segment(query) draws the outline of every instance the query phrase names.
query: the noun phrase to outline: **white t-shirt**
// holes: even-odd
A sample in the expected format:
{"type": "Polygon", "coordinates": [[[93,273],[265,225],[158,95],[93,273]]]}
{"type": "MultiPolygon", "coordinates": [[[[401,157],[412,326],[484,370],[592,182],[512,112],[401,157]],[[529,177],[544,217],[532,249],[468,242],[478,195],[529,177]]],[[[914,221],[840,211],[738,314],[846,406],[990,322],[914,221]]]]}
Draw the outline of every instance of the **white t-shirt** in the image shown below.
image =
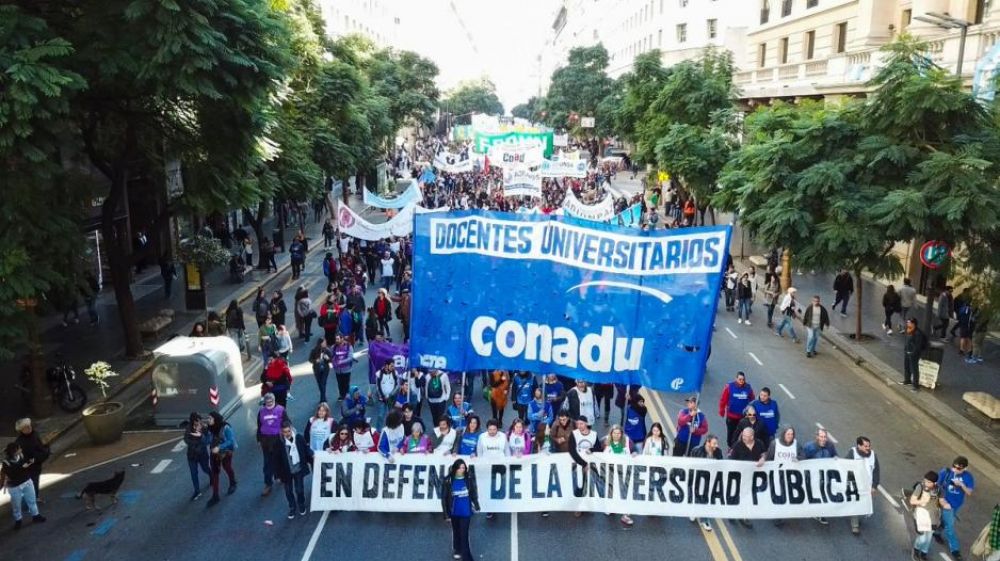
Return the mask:
{"type": "Polygon", "coordinates": [[[780,440],[775,440],[774,443],[775,448],[774,457],[774,461],[788,463],[798,460],[798,449],[797,440],[788,445],[783,444],[780,440]]]}
{"type": "Polygon", "coordinates": [[[400,242],[397,240],[395,240],[390,243],[390,248],[391,252],[398,254],[400,250],[400,242]]]}
{"type": "Polygon", "coordinates": [[[586,392],[577,389],[577,393],[579,397],[580,407],[580,415],[586,417],[589,424],[593,424],[595,420],[594,415],[595,408],[594,393],[592,389],[588,387],[586,392]]]}
{"type": "Polygon", "coordinates": [[[391,258],[383,259],[381,260],[382,270],[382,277],[390,277],[394,275],[393,270],[394,259],[390,257],[391,258]]]}
{"type": "Polygon", "coordinates": [[[573,433],[577,447],[577,453],[587,453],[591,451],[595,448],[597,441],[597,433],[592,430],[586,435],[584,435],[578,430],[574,430],[573,433]]]}
{"type": "Polygon", "coordinates": [[[491,436],[486,432],[480,435],[477,446],[477,456],[483,458],[501,458],[509,455],[509,448],[506,434],[502,432],[498,431],[495,436],[491,436]]]}
{"type": "Polygon", "coordinates": [[[509,444],[512,454],[519,455],[524,455],[527,434],[525,433],[518,434],[513,432],[508,436],[509,444]]]}
{"type": "MultiPolygon", "coordinates": [[[[453,429],[449,428],[448,434],[445,435],[438,446],[432,452],[436,454],[443,455],[451,452],[453,448],[457,435],[457,431],[453,429]]],[[[441,438],[442,434],[439,428],[435,426],[434,433],[437,438],[441,438]]]]}
{"type": "Polygon", "coordinates": [[[347,253],[349,247],[350,239],[345,237],[338,240],[339,248],[341,253],[347,253]]]}

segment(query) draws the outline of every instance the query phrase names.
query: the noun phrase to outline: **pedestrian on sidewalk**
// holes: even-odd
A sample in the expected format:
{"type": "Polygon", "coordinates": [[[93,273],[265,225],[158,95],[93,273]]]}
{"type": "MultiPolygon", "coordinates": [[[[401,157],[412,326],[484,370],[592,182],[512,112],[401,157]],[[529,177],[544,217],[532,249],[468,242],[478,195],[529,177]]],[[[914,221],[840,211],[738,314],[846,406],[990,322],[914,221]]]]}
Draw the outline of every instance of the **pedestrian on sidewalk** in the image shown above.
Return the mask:
{"type": "Polygon", "coordinates": [[[884,310],[885,318],[883,324],[883,328],[887,335],[891,336],[893,332],[892,316],[896,313],[900,313],[902,308],[901,305],[901,298],[900,294],[896,292],[894,285],[890,284],[887,287],[882,299],[882,305],[884,310]]]}
{"type": "Polygon", "coordinates": [[[276,273],[277,269],[277,265],[275,259],[275,244],[269,237],[264,237],[263,241],[260,245],[260,261],[259,268],[264,268],[267,273],[271,272],[272,268],[276,273]]]}
{"type": "Polygon", "coordinates": [[[237,445],[233,429],[223,418],[221,414],[213,410],[209,415],[208,422],[211,435],[210,463],[211,471],[211,482],[213,494],[207,505],[209,507],[213,506],[219,502],[220,498],[219,488],[221,471],[225,470],[229,483],[226,495],[231,495],[237,490],[237,483],[232,465],[232,458],[237,445]]]}
{"type": "Polygon", "coordinates": [[[903,278],[903,284],[898,291],[900,298],[900,321],[897,327],[899,331],[903,331],[905,322],[910,318],[910,310],[914,308],[916,301],[916,290],[912,285],[910,278],[903,278]]]}
{"type": "Polygon", "coordinates": [[[951,466],[941,470],[938,475],[938,484],[940,489],[941,503],[941,523],[933,538],[940,543],[947,541],[952,558],[956,561],[961,561],[962,558],[958,536],[955,527],[958,517],[958,513],[967,497],[972,495],[975,485],[975,480],[972,474],[968,470],[969,460],[963,456],[957,456],[951,466]]]}
{"type": "Polygon", "coordinates": [[[302,435],[296,433],[291,421],[286,420],[281,423],[281,445],[275,447],[274,452],[276,456],[273,460],[275,467],[275,476],[283,482],[284,492],[289,508],[288,519],[295,519],[296,512],[301,516],[305,516],[308,512],[304,488],[304,481],[313,462],[313,451],[307,444],[302,435]]]}
{"type": "Polygon", "coordinates": [[[821,333],[825,328],[829,326],[829,316],[826,308],[821,305],[819,295],[813,295],[811,306],[807,307],[803,316],[803,322],[807,329],[806,356],[810,358],[815,355],[821,333]]]}
{"type": "Polygon", "coordinates": [[[91,326],[97,325],[99,321],[99,316],[96,307],[96,303],[100,290],[100,285],[94,273],[88,269],[84,274],[83,283],[80,288],[83,294],[85,303],[91,326]]]}
{"type": "Polygon", "coordinates": [[[21,418],[15,424],[15,429],[18,434],[15,441],[20,447],[25,458],[31,462],[29,473],[35,488],[38,503],[43,503],[40,494],[40,477],[44,463],[51,455],[50,448],[43,443],[30,418],[21,418]]]}
{"type": "Polygon", "coordinates": [[[773,319],[774,312],[781,295],[780,280],[776,273],[771,273],[768,278],[765,284],[764,295],[764,304],[767,310],[767,326],[770,330],[774,328],[773,319]]]}
{"type": "Polygon", "coordinates": [[[304,265],[306,250],[306,246],[300,233],[289,246],[289,254],[292,272],[291,280],[296,280],[300,278],[304,265]]]}
{"type": "Polygon", "coordinates": [[[189,417],[189,423],[184,435],[184,442],[187,447],[187,458],[193,489],[193,493],[190,500],[196,502],[202,495],[199,478],[199,467],[211,480],[212,474],[210,463],[210,449],[212,437],[207,425],[203,425],[201,417],[198,413],[192,412],[189,417]]]}
{"type": "Polygon", "coordinates": [[[440,492],[443,512],[446,520],[451,522],[453,537],[452,544],[453,558],[465,561],[473,561],[475,558],[471,551],[469,536],[472,513],[480,510],[477,485],[474,473],[469,470],[465,461],[457,458],[450,468],[447,476],[442,480],[440,492]]]}
{"type": "Polygon", "coordinates": [[[904,376],[903,385],[912,384],[911,391],[917,392],[919,388],[919,361],[921,356],[928,346],[928,340],[925,334],[919,329],[917,319],[909,317],[906,321],[906,336],[904,344],[904,376]]]}
{"type": "Polygon", "coordinates": [[[952,311],[957,323],[952,326],[949,333],[953,341],[956,336],[956,332],[961,329],[963,318],[963,310],[971,311],[972,297],[971,289],[966,286],[961,293],[953,298],[953,304],[952,311]]]}
{"type": "Polygon", "coordinates": [[[743,273],[740,277],[736,289],[738,323],[743,324],[750,325],[750,308],[753,295],[753,288],[750,282],[748,273],[743,273]]]}
{"type": "Polygon", "coordinates": [[[261,448],[263,463],[264,488],[261,495],[266,496],[270,494],[274,478],[274,465],[275,449],[280,445],[281,427],[284,422],[290,420],[284,407],[276,402],[275,395],[267,392],[264,396],[264,404],[259,410],[257,416],[257,441],[261,448]]]}
{"type": "Polygon", "coordinates": [[[853,277],[846,269],[842,269],[840,273],[834,278],[833,289],[835,293],[835,300],[832,308],[836,310],[838,303],[841,303],[841,316],[846,318],[846,310],[850,297],[854,290],[854,284],[853,277]]]}
{"type": "Polygon", "coordinates": [[[722,392],[719,402],[719,415],[725,418],[727,429],[727,446],[732,446],[738,434],[737,427],[742,419],[746,407],[756,398],[751,385],[746,380],[746,374],[740,370],[736,375],[734,380],[727,383],[722,392]]]}
{"type": "Polygon", "coordinates": [[[797,317],[798,311],[798,303],[796,300],[796,294],[797,290],[793,287],[789,287],[781,302],[779,310],[783,316],[776,330],[776,335],[783,338],[783,332],[786,326],[789,330],[794,344],[799,342],[793,326],[793,320],[797,317]]]}
{"type": "Polygon", "coordinates": [[[947,340],[947,332],[953,311],[953,305],[952,294],[953,286],[947,285],[939,296],[937,302],[937,323],[932,327],[931,331],[932,335],[940,331],[940,340],[947,340]]]}
{"type": "Polygon", "coordinates": [[[237,300],[233,298],[226,309],[225,318],[226,329],[231,337],[237,344],[241,352],[245,351],[249,353],[249,349],[245,349],[245,323],[242,310],[237,300]]]}
{"type": "Polygon", "coordinates": [[[980,363],[984,362],[983,355],[983,349],[986,336],[989,331],[991,318],[988,312],[982,309],[977,309],[974,317],[972,329],[972,352],[969,360],[974,363],[980,363]]]}
{"type": "MultiPolygon", "coordinates": [[[[880,481],[880,467],[878,459],[872,448],[870,439],[864,436],[858,436],[856,440],[856,445],[849,450],[845,456],[846,459],[858,459],[863,460],[870,476],[871,486],[871,494],[874,496],[877,492],[880,481]]],[[[860,516],[851,516],[850,521],[852,534],[856,535],[860,534],[860,516]]]]}
{"type": "Polygon", "coordinates": [[[253,240],[247,235],[241,242],[245,262],[248,267],[253,267],[253,240]]]}
{"type": "Polygon", "coordinates": [[[224,324],[222,319],[216,311],[213,310],[208,312],[205,327],[205,336],[211,337],[226,336],[226,327],[224,324]]]}
{"type": "Polygon", "coordinates": [[[39,512],[36,496],[36,489],[31,478],[31,470],[34,462],[26,457],[17,442],[11,442],[6,445],[3,459],[0,463],[0,488],[6,491],[10,496],[15,530],[20,530],[22,523],[22,503],[26,504],[34,522],[41,523],[47,520],[39,512]]]}
{"type": "Polygon", "coordinates": [[[176,267],[173,260],[166,254],[161,257],[159,264],[161,277],[163,282],[164,294],[164,299],[168,301],[171,297],[173,281],[177,278],[178,275],[176,267]]]}

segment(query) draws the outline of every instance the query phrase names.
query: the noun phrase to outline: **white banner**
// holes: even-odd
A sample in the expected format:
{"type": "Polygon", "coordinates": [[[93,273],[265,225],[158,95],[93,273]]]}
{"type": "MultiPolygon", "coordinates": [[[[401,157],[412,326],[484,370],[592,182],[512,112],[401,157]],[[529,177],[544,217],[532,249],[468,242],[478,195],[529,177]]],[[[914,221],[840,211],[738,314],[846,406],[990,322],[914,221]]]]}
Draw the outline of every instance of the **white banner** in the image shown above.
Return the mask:
{"type": "MultiPolygon", "coordinates": [[[[484,512],[521,512],[562,511],[627,513],[632,515],[720,518],[794,518],[858,516],[872,513],[871,479],[862,460],[826,459],[784,464],[769,462],[759,469],[751,462],[651,456],[627,456],[598,453],[586,456],[588,467],[577,465],[568,454],[546,454],[497,459],[465,458],[476,476],[479,502],[484,512]]],[[[335,454],[323,452],[315,455],[311,496],[312,511],[441,512],[440,485],[456,457],[423,454],[395,455],[390,463],[378,454],[351,453],[335,454]]]]}
{"type": "Polygon", "coordinates": [[[422,200],[422,194],[417,181],[411,179],[406,189],[392,198],[383,197],[371,192],[367,187],[364,189],[363,196],[364,203],[369,206],[384,209],[400,209],[422,200]]]}
{"type": "Polygon", "coordinates": [[[580,120],[580,124],[581,128],[594,128],[595,124],[595,117],[582,117],[580,120]]]}
{"type": "Polygon", "coordinates": [[[553,137],[553,145],[557,147],[563,147],[568,145],[568,134],[555,134],[553,137]]]}
{"type": "Polygon", "coordinates": [[[397,214],[387,221],[382,223],[372,223],[363,218],[341,202],[338,207],[338,224],[340,232],[355,238],[371,241],[375,241],[392,237],[406,236],[413,232],[414,213],[439,212],[448,211],[448,206],[434,209],[427,209],[415,204],[411,204],[403,208],[397,214]]]}
{"type": "Polygon", "coordinates": [[[540,172],[521,167],[523,168],[505,168],[503,171],[503,188],[505,196],[541,196],[541,177],[540,172]]]}
{"type": "Polygon", "coordinates": [[[459,155],[447,152],[441,152],[435,156],[433,164],[439,171],[450,173],[465,173],[473,171],[473,162],[470,158],[461,159],[459,155]]]}
{"type": "Polygon", "coordinates": [[[568,189],[562,205],[567,214],[584,219],[599,222],[603,222],[610,221],[615,215],[614,203],[611,196],[606,196],[601,202],[594,205],[585,205],[579,200],[571,188],[568,189]]]}
{"type": "Polygon", "coordinates": [[[539,169],[541,177],[563,177],[586,178],[588,169],[588,163],[583,160],[564,159],[562,158],[556,161],[544,159],[539,169]]]}
{"type": "Polygon", "coordinates": [[[543,146],[537,142],[523,142],[515,144],[500,143],[490,146],[488,153],[491,164],[504,168],[529,167],[536,167],[542,164],[543,158],[543,146]]]}

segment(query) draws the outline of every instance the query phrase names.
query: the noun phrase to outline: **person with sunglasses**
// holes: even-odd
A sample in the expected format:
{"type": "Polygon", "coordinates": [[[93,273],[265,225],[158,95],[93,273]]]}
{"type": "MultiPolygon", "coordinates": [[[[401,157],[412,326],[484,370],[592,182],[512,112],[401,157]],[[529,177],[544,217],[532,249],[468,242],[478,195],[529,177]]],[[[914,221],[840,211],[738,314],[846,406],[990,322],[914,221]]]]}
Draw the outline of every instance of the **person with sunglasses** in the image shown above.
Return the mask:
{"type": "MultiPolygon", "coordinates": [[[[744,428],[749,428],[753,429],[755,438],[761,441],[766,446],[770,441],[770,435],[764,422],[758,416],[757,411],[754,405],[748,405],[744,410],[744,414],[737,426],[736,435],[741,434],[744,428]]],[[[729,443],[731,447],[735,443],[729,443]]]]}
{"type": "Polygon", "coordinates": [[[352,435],[352,431],[345,425],[341,425],[335,433],[330,436],[327,444],[326,451],[336,453],[350,452],[357,451],[352,435]]]}
{"type": "Polygon", "coordinates": [[[972,495],[975,485],[975,480],[973,476],[968,470],[968,459],[963,456],[957,456],[950,467],[943,468],[938,475],[938,483],[942,500],[941,523],[938,530],[934,534],[934,539],[942,544],[946,540],[953,559],[958,561],[962,559],[959,541],[955,527],[958,513],[966,498],[972,495]]]}

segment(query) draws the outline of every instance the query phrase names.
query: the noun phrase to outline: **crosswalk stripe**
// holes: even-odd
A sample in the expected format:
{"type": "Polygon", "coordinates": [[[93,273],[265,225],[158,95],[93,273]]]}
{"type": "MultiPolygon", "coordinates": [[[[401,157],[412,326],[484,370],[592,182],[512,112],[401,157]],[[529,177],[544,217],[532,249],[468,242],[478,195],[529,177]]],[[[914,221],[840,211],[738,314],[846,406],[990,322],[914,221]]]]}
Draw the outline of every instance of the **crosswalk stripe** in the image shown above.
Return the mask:
{"type": "Polygon", "coordinates": [[[150,472],[152,474],[157,474],[161,473],[171,464],[173,460],[169,459],[165,459],[160,461],[150,472]]]}

